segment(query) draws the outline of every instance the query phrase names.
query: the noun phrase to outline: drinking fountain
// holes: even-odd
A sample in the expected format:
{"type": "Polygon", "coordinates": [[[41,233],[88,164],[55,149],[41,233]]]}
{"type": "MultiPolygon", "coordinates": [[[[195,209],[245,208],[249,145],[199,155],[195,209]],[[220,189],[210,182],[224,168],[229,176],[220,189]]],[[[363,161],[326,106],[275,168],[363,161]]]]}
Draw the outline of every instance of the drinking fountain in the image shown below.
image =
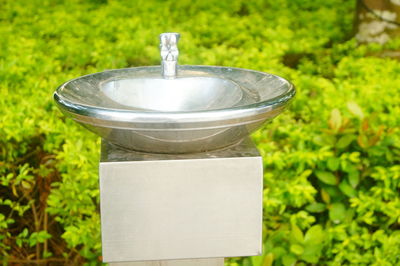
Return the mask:
{"type": "Polygon", "coordinates": [[[161,66],[149,66],[110,70],[84,76],[69,81],[58,87],[54,94],[54,99],[62,112],[91,131],[102,137],[101,158],[99,165],[100,202],[103,261],[115,265],[161,265],[178,266],[223,265],[223,257],[249,256],[258,255],[262,252],[262,188],[263,172],[262,159],[248,135],[283,111],[295,94],[295,89],[291,83],[278,76],[253,70],[216,66],[178,65],[178,42],[180,37],[179,33],[162,33],[160,37],[161,66]]]}

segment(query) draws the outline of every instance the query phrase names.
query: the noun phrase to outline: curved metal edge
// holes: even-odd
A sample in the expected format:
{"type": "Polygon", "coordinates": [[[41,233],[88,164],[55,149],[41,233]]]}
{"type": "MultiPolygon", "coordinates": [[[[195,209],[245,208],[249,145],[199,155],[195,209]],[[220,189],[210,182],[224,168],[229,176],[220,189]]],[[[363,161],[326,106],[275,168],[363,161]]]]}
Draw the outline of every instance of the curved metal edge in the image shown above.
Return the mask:
{"type": "MultiPolygon", "coordinates": [[[[53,98],[61,110],[77,121],[83,123],[89,123],[96,126],[109,127],[115,127],[111,124],[118,122],[148,124],[158,123],[169,124],[179,124],[186,123],[195,124],[199,123],[232,120],[232,115],[236,121],[246,117],[253,116],[265,113],[286,105],[293,99],[296,93],[295,86],[289,81],[279,76],[259,71],[240,68],[217,66],[195,65],[185,65],[182,67],[219,68],[232,69],[263,74],[271,75],[289,84],[288,91],[282,95],[262,102],[230,108],[213,110],[189,112],[158,112],[154,111],[148,112],[139,112],[131,110],[121,109],[111,109],[101,108],[80,104],[73,103],[64,98],[58,92],[69,83],[80,78],[95,75],[102,72],[85,75],[68,81],[59,86],[53,94],[53,98]],[[77,115],[80,119],[73,117],[77,115]]],[[[145,67],[134,67],[137,68],[158,68],[161,66],[147,66],[145,67]]],[[[116,69],[114,70],[102,71],[104,72],[120,71],[125,69],[116,69]]],[[[233,123],[226,126],[231,126],[238,123],[233,123]]],[[[134,68],[125,68],[126,71],[134,68]]]]}
{"type": "Polygon", "coordinates": [[[199,129],[208,129],[225,128],[244,125],[253,123],[257,121],[273,119],[275,117],[283,111],[287,105],[287,102],[273,106],[268,106],[257,112],[245,113],[240,115],[238,114],[233,118],[229,116],[234,116],[231,111],[228,116],[218,117],[214,115],[206,117],[196,117],[190,116],[179,119],[171,119],[169,116],[164,118],[159,116],[152,120],[141,117],[130,117],[129,119],[116,121],[117,120],[107,120],[100,116],[92,117],[85,115],[86,108],[81,110],[84,111],[80,114],[71,111],[63,105],[57,102],[58,106],[64,114],[77,122],[98,127],[132,130],[136,130],[157,131],[161,130],[166,131],[181,131],[199,129]],[[271,112],[277,110],[276,114],[271,112]],[[224,124],[221,126],[221,121],[224,124]]]}

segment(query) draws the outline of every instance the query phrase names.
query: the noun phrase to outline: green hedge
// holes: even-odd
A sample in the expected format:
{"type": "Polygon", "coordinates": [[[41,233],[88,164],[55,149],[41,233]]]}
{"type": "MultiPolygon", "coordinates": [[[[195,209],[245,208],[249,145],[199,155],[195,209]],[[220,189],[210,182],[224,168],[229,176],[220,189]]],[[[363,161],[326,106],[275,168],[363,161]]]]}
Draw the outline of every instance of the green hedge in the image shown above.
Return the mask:
{"type": "Polygon", "coordinates": [[[355,2],[335,0],[178,1],[56,1],[10,1],[0,0],[0,256],[4,262],[39,262],[83,264],[101,264],[101,250],[98,203],[99,199],[97,172],[99,139],[61,114],[52,102],[52,93],[59,84],[74,77],[113,68],[159,64],[158,34],[169,30],[182,33],[180,63],[218,65],[248,68],[269,72],[286,77],[296,85],[298,93],[289,110],[254,134],[253,138],[264,158],[264,254],[260,257],[229,259],[226,265],[400,265],[400,62],[376,56],[382,50],[400,49],[400,40],[395,40],[382,47],[376,45],[358,46],[351,37],[355,2]]]}

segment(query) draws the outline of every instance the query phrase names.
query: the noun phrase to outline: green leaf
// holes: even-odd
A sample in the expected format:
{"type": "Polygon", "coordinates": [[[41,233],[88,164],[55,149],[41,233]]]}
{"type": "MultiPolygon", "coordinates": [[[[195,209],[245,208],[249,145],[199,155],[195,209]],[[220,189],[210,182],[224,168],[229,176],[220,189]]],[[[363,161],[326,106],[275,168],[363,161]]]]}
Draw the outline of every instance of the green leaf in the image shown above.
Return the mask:
{"type": "Polygon", "coordinates": [[[282,257],[282,264],[285,266],[294,266],[296,263],[296,257],[292,255],[288,254],[282,257]]]}
{"type": "Polygon", "coordinates": [[[325,209],[326,211],[326,205],[322,203],[314,202],[316,203],[312,203],[307,206],[306,207],[305,209],[310,212],[315,213],[320,213],[324,211],[325,209]]]}
{"type": "Polygon", "coordinates": [[[324,202],[328,204],[330,203],[330,196],[328,192],[326,190],[322,189],[321,190],[321,197],[324,202]]]}
{"type": "Polygon", "coordinates": [[[320,146],[334,146],[336,142],[336,137],[332,135],[326,134],[322,134],[324,135],[319,135],[314,137],[313,140],[314,143],[320,146]]]}
{"type": "Polygon", "coordinates": [[[341,222],[345,219],[346,213],[346,209],[343,203],[333,203],[330,208],[329,211],[329,217],[332,222],[337,224],[341,222]]]}
{"type": "Polygon", "coordinates": [[[316,264],[321,256],[321,253],[322,245],[308,244],[310,245],[305,246],[304,251],[300,258],[306,262],[316,264]]]}
{"type": "Polygon", "coordinates": [[[44,251],[43,254],[43,258],[48,258],[52,256],[53,254],[52,253],[48,251],[44,251]]]}
{"type": "Polygon", "coordinates": [[[31,187],[32,187],[30,183],[24,180],[22,180],[21,184],[23,188],[29,190],[27,189],[31,189],[31,187]]]}
{"type": "Polygon", "coordinates": [[[339,188],[346,196],[351,197],[355,197],[356,195],[356,191],[348,184],[346,180],[344,180],[339,184],[339,188]]]}
{"type": "Polygon", "coordinates": [[[301,257],[301,259],[309,263],[316,264],[318,261],[320,256],[318,255],[320,254],[303,254],[301,257]]]}
{"type": "Polygon", "coordinates": [[[37,244],[38,243],[44,243],[46,239],[48,239],[52,237],[53,236],[46,231],[38,231],[40,232],[35,232],[30,235],[29,240],[29,246],[31,246],[31,247],[37,244]]]}
{"type": "Polygon", "coordinates": [[[294,244],[290,246],[290,251],[294,254],[299,255],[303,254],[304,250],[303,246],[302,246],[298,244],[294,244]]]}
{"type": "Polygon", "coordinates": [[[330,172],[324,171],[316,171],[315,173],[318,179],[326,184],[331,185],[335,185],[337,184],[337,180],[335,176],[330,172]]]}
{"type": "Polygon", "coordinates": [[[336,147],[339,149],[343,149],[350,145],[352,141],[354,141],[356,138],[357,137],[353,134],[348,134],[341,137],[340,138],[336,144],[336,147]]]}
{"type": "Polygon", "coordinates": [[[245,266],[254,266],[251,261],[250,258],[246,258],[242,261],[242,265],[245,266]]]}
{"type": "Polygon", "coordinates": [[[351,113],[356,116],[360,119],[362,120],[364,118],[364,114],[362,110],[358,104],[354,102],[348,102],[347,105],[348,108],[351,113]]]}
{"type": "Polygon", "coordinates": [[[249,258],[251,262],[251,265],[262,265],[262,264],[264,257],[263,255],[259,256],[253,256],[249,258]]]}
{"type": "Polygon", "coordinates": [[[348,178],[350,185],[354,188],[356,188],[359,183],[360,178],[359,171],[355,170],[355,171],[350,172],[348,178]]]}
{"type": "Polygon", "coordinates": [[[332,200],[333,198],[335,202],[340,202],[344,197],[343,193],[339,190],[338,186],[331,186],[325,185],[324,189],[329,195],[332,200]]]}
{"type": "Polygon", "coordinates": [[[345,162],[342,166],[343,171],[348,172],[346,173],[350,173],[356,171],[357,171],[357,169],[355,165],[351,163],[347,162],[345,162]]]}
{"type": "Polygon", "coordinates": [[[299,228],[299,227],[294,224],[292,225],[291,234],[291,242],[294,243],[303,243],[304,239],[304,237],[303,233],[299,228]]]}
{"type": "Polygon", "coordinates": [[[318,245],[322,243],[324,241],[325,237],[324,231],[320,225],[315,225],[311,227],[310,227],[306,233],[305,236],[304,241],[306,244],[307,245],[318,245]]]}
{"type": "Polygon", "coordinates": [[[27,228],[22,229],[24,230],[17,236],[23,237],[27,237],[28,236],[28,232],[29,233],[27,228]]]}
{"type": "Polygon", "coordinates": [[[262,265],[263,266],[271,266],[273,265],[274,257],[273,253],[268,253],[264,258],[262,265]]]}
{"type": "Polygon", "coordinates": [[[335,108],[331,112],[329,123],[330,128],[336,131],[338,131],[342,125],[342,119],[341,114],[339,110],[335,108]]]}
{"type": "Polygon", "coordinates": [[[338,158],[332,157],[327,160],[327,165],[329,169],[329,170],[333,171],[337,171],[339,167],[340,163],[340,159],[338,158]]]}
{"type": "Polygon", "coordinates": [[[272,248],[271,253],[273,253],[275,258],[279,258],[286,254],[287,254],[287,250],[280,246],[275,246],[277,247],[272,248]]]}

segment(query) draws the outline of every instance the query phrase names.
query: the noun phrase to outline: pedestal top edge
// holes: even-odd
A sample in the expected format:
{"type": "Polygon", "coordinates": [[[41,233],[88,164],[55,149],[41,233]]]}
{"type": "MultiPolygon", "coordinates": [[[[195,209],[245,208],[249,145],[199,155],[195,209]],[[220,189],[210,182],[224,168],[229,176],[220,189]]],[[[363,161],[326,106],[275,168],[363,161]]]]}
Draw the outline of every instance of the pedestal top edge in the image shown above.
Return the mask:
{"type": "Polygon", "coordinates": [[[164,154],[148,153],[130,150],[128,150],[113,144],[103,139],[102,138],[101,151],[101,155],[100,162],[116,162],[139,161],[169,160],[178,160],[197,159],[224,158],[247,157],[260,157],[259,151],[257,149],[255,145],[250,138],[246,138],[237,144],[226,148],[217,150],[199,153],[181,154],[164,154]]]}

